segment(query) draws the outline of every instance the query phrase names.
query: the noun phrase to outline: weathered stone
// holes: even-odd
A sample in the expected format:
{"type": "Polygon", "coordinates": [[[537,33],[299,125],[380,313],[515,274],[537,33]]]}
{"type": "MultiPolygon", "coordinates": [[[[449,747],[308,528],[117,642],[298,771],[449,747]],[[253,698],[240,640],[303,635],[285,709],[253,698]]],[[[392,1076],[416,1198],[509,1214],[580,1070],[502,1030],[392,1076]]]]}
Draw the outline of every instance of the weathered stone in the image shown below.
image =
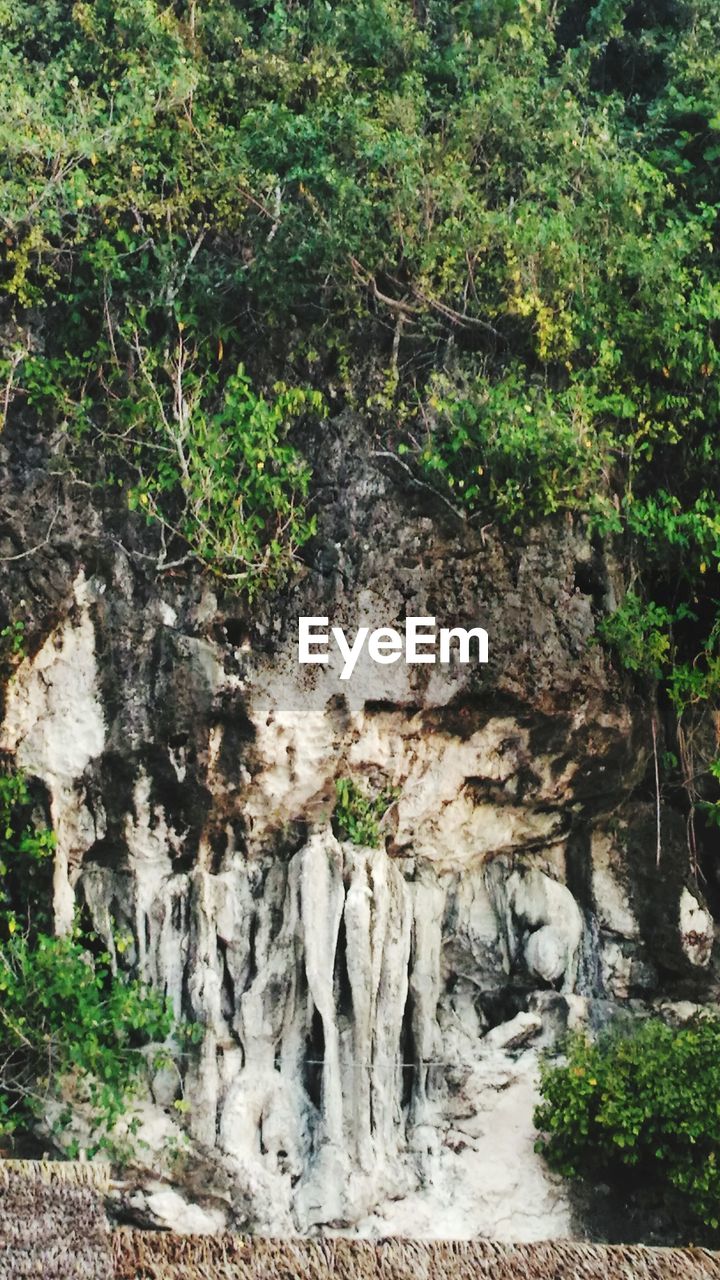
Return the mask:
{"type": "MultiPolygon", "coordinates": [[[[249,610],[195,578],[152,578],[145,559],[153,536],[137,518],[64,499],[52,539],[27,561],[13,562],[0,586],[0,614],[27,617],[30,652],[6,688],[0,746],[45,787],[58,837],[55,889],[56,925],[67,927],[75,904],[83,904],[116,965],[137,971],[202,1028],[202,1043],[159,1076],[139,1110],[141,1142],[120,1212],[143,1224],[202,1230],[225,1226],[280,1234],[329,1226],[366,1232],[544,1238],[570,1231],[569,1203],[533,1149],[538,1050],[574,1026],[607,1020],[621,1002],[659,995],[659,982],[707,982],[714,922],[692,880],[681,818],[663,815],[661,868],[657,868],[655,812],[636,796],[650,752],[649,711],[593,645],[594,601],[578,585],[591,558],[601,580],[611,572],[582,529],[568,524],[534,530],[523,546],[426,513],[420,495],[374,459],[356,422],[348,417],[328,425],[314,469],[327,497],[305,571],[280,595],[249,610]],[[380,666],[362,657],[350,681],[340,682],[338,667],[299,667],[295,656],[298,615],[326,615],[349,631],[429,614],[441,625],[483,625],[490,635],[490,664],[480,668],[380,666]],[[398,793],[382,824],[380,849],[339,842],[330,828],[336,779],[351,775],[398,793]],[[117,930],[131,938],[121,955],[114,945],[117,930]],[[181,1095],[190,1105],[186,1118],[172,1105],[181,1095]]],[[[0,512],[8,555],[39,542],[31,528],[46,482],[41,467],[32,480],[33,504],[23,504],[22,442],[8,434],[0,443],[0,512]]],[[[86,1141],[87,1118],[77,1113],[71,1134],[86,1141]]]]}

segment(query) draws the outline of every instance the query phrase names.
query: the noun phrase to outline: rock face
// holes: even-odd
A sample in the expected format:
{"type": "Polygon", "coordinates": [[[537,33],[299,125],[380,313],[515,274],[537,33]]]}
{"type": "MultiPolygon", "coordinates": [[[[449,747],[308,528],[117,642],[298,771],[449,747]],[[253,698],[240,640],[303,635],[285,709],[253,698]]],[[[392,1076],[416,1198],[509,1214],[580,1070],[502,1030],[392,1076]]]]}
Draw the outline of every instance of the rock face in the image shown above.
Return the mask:
{"type": "Polygon", "coordinates": [[[82,909],[120,966],[130,966],[171,998],[179,1014],[203,1028],[197,1047],[177,1047],[176,1070],[158,1072],[139,1110],[145,1142],[122,1210],[137,1220],[196,1231],[233,1227],[277,1233],[344,1228],[366,1233],[538,1239],[576,1230],[565,1194],[532,1150],[538,1053],[568,1027],[605,1021],[617,1006],[670,997],[702,998],[714,937],[713,919],[690,875],[679,819],[664,819],[663,864],[655,868],[654,796],[643,784],[651,746],[648,711],[613,674],[593,640],[595,611],[617,588],[605,555],[578,528],[542,529],[523,546],[504,547],[492,529],[477,533],[423,509],[367,451],[347,420],[330,431],[315,469],[326,500],[309,566],[285,594],[251,614],[198,580],[155,579],[147,568],[152,536],[114,512],[80,511],[61,493],[52,538],[25,560],[9,560],[35,544],[22,488],[43,503],[44,461],[23,469],[5,442],[0,552],[6,557],[5,613],[26,616],[32,649],[7,682],[0,748],[42,786],[58,839],[54,888],[57,928],[82,909]],[[407,615],[437,617],[439,625],[485,626],[492,659],[486,668],[359,664],[349,682],[339,680],[340,662],[301,668],[296,653],[297,616],[323,615],[348,630],[396,624],[407,615]],[[337,841],[331,824],[335,780],[342,776],[396,789],[375,849],[337,841]]]}

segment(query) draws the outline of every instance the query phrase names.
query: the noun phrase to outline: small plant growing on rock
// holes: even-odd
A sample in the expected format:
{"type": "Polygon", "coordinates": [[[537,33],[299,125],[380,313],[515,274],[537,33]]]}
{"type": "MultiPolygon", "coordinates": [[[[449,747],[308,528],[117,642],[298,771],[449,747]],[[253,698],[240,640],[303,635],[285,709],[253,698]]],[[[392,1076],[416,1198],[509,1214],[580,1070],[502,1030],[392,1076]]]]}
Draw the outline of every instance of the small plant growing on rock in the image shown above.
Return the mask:
{"type": "Polygon", "coordinates": [[[541,1102],[535,1113],[535,1123],[541,1135],[535,1145],[553,1169],[566,1177],[608,1181],[611,1185],[654,1194],[680,1211],[689,1223],[716,1231],[720,1225],[720,1018],[701,1017],[677,1029],[653,1019],[628,1032],[611,1032],[594,1043],[582,1034],[569,1038],[564,1064],[545,1063],[541,1077],[541,1102]]]}
{"type": "Polygon", "coordinates": [[[385,788],[374,796],[368,795],[361,785],[350,778],[341,778],[336,781],[336,802],[333,818],[333,828],[338,838],[348,840],[354,844],[372,848],[379,847],[381,838],[380,821],[398,795],[398,790],[391,788],[385,788]]]}
{"type": "Polygon", "coordinates": [[[15,619],[0,629],[0,678],[9,676],[25,656],[25,624],[20,620],[15,619]]]}
{"type": "Polygon", "coordinates": [[[627,670],[658,679],[672,660],[672,648],[671,627],[676,618],[670,611],[651,602],[645,603],[632,592],[628,592],[621,605],[601,622],[599,632],[603,640],[616,654],[622,666],[627,670]]]}
{"type": "Polygon", "coordinates": [[[0,938],[14,934],[18,928],[28,927],[30,923],[30,901],[36,903],[32,915],[34,927],[50,927],[49,915],[41,905],[43,898],[49,898],[51,873],[50,860],[55,844],[54,832],[32,821],[33,802],[27,780],[21,772],[0,773],[0,938]]]}

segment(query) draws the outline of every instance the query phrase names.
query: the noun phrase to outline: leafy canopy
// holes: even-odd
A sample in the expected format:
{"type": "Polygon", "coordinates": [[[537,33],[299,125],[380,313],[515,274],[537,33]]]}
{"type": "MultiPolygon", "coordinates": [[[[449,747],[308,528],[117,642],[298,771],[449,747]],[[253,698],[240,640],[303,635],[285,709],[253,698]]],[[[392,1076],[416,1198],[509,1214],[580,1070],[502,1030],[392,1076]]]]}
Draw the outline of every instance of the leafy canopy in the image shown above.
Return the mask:
{"type": "MultiPolygon", "coordinates": [[[[716,667],[720,505],[717,494],[719,389],[720,19],[715,0],[487,0],[423,0],[284,0],[135,0],[40,4],[0,3],[0,208],[2,212],[2,403],[9,423],[54,422],[67,430],[69,475],[100,485],[150,519],[160,568],[196,561],[250,595],[281,582],[313,535],[311,458],[322,446],[322,414],[349,404],[418,477],[429,477],[468,522],[497,522],[521,536],[528,523],[568,513],[589,521],[596,538],[614,538],[643,604],[660,611],[645,629],[650,649],[643,654],[633,603],[606,636],[633,670],[661,671],[682,709],[686,685],[716,667]]],[[[698,696],[716,698],[714,676],[698,696]]]]}

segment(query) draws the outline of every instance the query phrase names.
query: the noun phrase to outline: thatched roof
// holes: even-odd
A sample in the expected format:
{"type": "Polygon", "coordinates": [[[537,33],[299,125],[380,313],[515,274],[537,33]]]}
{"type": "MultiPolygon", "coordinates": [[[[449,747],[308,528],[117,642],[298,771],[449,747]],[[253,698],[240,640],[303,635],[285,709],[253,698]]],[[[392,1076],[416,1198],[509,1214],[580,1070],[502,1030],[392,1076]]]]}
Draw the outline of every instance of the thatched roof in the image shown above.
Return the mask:
{"type": "Polygon", "coordinates": [[[225,1235],[217,1237],[179,1236],[158,1232],[120,1231],[112,1237],[117,1280],[236,1280],[482,1280],[632,1280],[720,1280],[720,1255],[699,1249],[659,1249],[640,1246],[601,1246],[562,1242],[508,1245],[487,1241],[459,1242],[424,1242],[396,1239],[375,1242],[345,1238],[276,1240],[225,1235]]]}
{"type": "Polygon", "coordinates": [[[17,1174],[26,1179],[39,1180],[48,1185],[79,1186],[90,1187],[105,1195],[110,1188],[110,1165],[105,1163],[85,1161],[55,1160],[24,1160],[2,1159],[0,1163],[0,1184],[5,1185],[9,1175],[17,1174]]]}
{"type": "Polygon", "coordinates": [[[26,1277],[45,1280],[112,1280],[113,1275],[109,1228],[99,1193],[108,1175],[90,1164],[0,1161],[0,1280],[22,1280],[26,1277]]]}
{"type": "Polygon", "coordinates": [[[0,1161],[0,1280],[114,1280],[307,1280],[611,1280],[720,1280],[720,1255],[701,1249],[661,1249],[638,1246],[604,1246],[566,1242],[509,1245],[490,1241],[432,1242],[392,1239],[375,1242],[350,1238],[272,1239],[232,1235],[182,1236],[169,1233],[122,1230],[110,1235],[102,1203],[102,1192],[107,1189],[107,1170],[102,1166],[87,1164],[0,1161]]]}

